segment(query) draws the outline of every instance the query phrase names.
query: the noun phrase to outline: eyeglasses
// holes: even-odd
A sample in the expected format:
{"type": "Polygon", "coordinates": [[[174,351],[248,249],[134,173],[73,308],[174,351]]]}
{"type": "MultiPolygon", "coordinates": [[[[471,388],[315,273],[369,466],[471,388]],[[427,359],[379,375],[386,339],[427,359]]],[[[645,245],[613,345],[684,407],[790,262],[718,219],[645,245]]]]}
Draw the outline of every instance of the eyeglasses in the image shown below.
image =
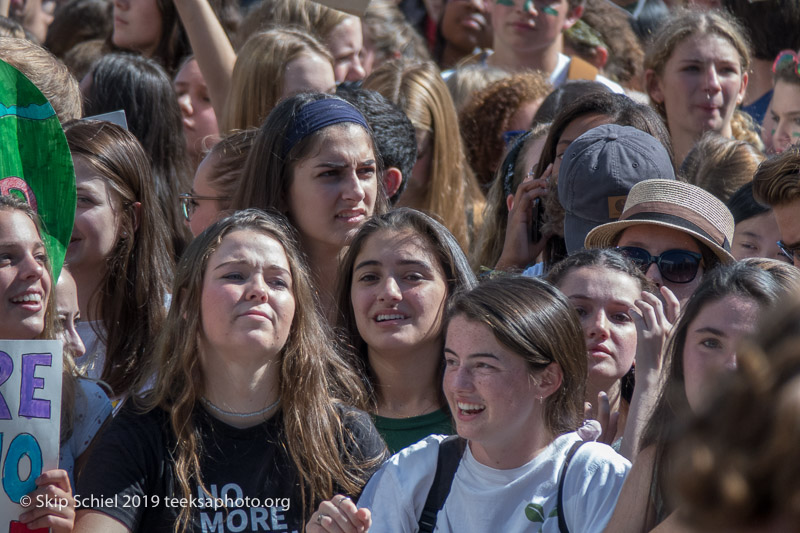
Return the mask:
{"type": "Polygon", "coordinates": [[[642,248],[629,246],[618,247],[618,250],[634,262],[643,272],[647,271],[651,264],[656,263],[663,279],[673,283],[688,283],[696,278],[702,258],[702,254],[678,249],[668,250],[657,256],[653,256],[646,250],[642,248]]]}
{"type": "Polygon", "coordinates": [[[779,240],[777,244],[781,252],[788,258],[790,262],[800,261],[800,245],[796,245],[791,247],[786,245],[783,241],[779,240]]]}
{"type": "Polygon", "coordinates": [[[792,50],[782,50],[777,56],[772,67],[772,72],[775,73],[779,70],[789,67],[793,67],[794,73],[800,76],[800,57],[792,50]]]}
{"type": "Polygon", "coordinates": [[[228,197],[202,196],[185,193],[181,193],[179,196],[179,202],[180,200],[183,215],[186,221],[190,222],[193,215],[198,206],[195,200],[227,200],[230,198],[228,197]]]}

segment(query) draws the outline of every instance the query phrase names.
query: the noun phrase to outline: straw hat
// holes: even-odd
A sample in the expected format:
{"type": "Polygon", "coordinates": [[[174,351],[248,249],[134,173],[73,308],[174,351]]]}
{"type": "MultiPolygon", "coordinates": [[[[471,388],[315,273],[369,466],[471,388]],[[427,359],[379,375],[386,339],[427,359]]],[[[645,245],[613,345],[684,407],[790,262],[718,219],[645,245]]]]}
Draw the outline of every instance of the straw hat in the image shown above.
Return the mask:
{"type": "Polygon", "coordinates": [[[714,196],[699,187],[678,181],[655,179],[640,182],[632,187],[628,196],[622,213],[618,221],[604,224],[593,229],[587,236],[585,242],[585,248],[606,248],[614,246],[622,231],[631,226],[646,224],[670,228],[687,233],[705,245],[724,263],[735,261],[730,252],[734,231],[734,219],[724,204],[714,196]]]}

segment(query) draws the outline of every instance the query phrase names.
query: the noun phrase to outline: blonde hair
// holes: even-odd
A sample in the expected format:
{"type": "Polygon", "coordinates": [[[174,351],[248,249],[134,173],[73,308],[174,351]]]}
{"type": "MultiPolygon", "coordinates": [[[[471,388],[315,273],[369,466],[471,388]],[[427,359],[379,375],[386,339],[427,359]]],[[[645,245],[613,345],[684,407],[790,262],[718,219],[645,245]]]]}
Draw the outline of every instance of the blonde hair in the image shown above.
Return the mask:
{"type": "Polygon", "coordinates": [[[233,70],[230,92],[225,105],[220,123],[222,132],[228,132],[260,126],[277,103],[283,92],[287,64],[303,55],[319,56],[330,62],[333,68],[333,59],[328,49],[314,37],[300,28],[275,28],[252,35],[240,50],[233,70]]]}
{"type": "Polygon", "coordinates": [[[435,214],[457,239],[466,251],[470,247],[472,231],[480,227],[480,219],[485,201],[475,178],[467,163],[459,128],[457,115],[451,97],[436,65],[431,62],[413,64],[402,60],[395,60],[383,64],[364,81],[363,87],[380,93],[403,110],[417,130],[419,143],[428,134],[431,138],[432,156],[430,172],[424,199],[421,204],[412,207],[435,214]]]}
{"type": "Polygon", "coordinates": [[[764,154],[747,142],[728,139],[714,132],[707,132],[687,155],[680,169],[681,175],[687,182],[705,189],[726,204],[733,193],[745,184],[751,182],[760,164],[764,159],[764,154]]]}
{"type": "MultiPolygon", "coordinates": [[[[682,8],[677,10],[660,28],[649,43],[644,58],[644,70],[651,70],[660,78],[663,74],[664,68],[678,44],[697,34],[719,36],[728,41],[739,55],[741,71],[742,75],[748,71],[751,59],[750,46],[744,30],[738,22],[723,11],[691,9],[682,8]]],[[[733,138],[748,142],[762,150],[763,145],[749,116],[736,109],[730,121],[733,138]]],[[[664,103],[654,102],[651,98],[651,103],[666,122],[667,119],[664,103]]]]}
{"type": "MultiPolygon", "coordinates": [[[[360,462],[344,444],[349,437],[336,406],[336,397],[347,398],[349,403],[365,407],[366,396],[359,378],[334,347],[332,332],[317,308],[309,270],[297,245],[295,233],[285,218],[276,212],[247,209],[236,213],[213,224],[190,244],[178,265],[169,313],[155,350],[153,368],[146,375],[157,375],[158,379],[150,394],[140,401],[140,407],[150,410],[160,407],[169,413],[170,427],[176,438],[177,446],[173,452],[176,475],[182,497],[190,498],[194,482],[205,489],[201,472],[202,440],[196,424],[196,408],[204,392],[203,368],[200,360],[198,339],[202,335],[201,304],[203,281],[210,257],[216,252],[225,237],[235,231],[249,230],[267,235],[281,244],[288,260],[296,306],[289,336],[279,355],[279,393],[281,401],[280,415],[284,429],[284,445],[298,474],[304,515],[317,500],[332,498],[335,486],[349,494],[357,494],[366,482],[367,473],[380,458],[369,458],[360,462]]],[[[192,510],[187,506],[181,509],[175,531],[186,531],[192,510]]]]}
{"type": "Polygon", "coordinates": [[[314,1],[308,0],[263,0],[251,9],[246,16],[238,35],[242,42],[255,33],[274,25],[293,26],[300,28],[324,41],[335,27],[351,16],[346,13],[324,6],[314,1]]]}

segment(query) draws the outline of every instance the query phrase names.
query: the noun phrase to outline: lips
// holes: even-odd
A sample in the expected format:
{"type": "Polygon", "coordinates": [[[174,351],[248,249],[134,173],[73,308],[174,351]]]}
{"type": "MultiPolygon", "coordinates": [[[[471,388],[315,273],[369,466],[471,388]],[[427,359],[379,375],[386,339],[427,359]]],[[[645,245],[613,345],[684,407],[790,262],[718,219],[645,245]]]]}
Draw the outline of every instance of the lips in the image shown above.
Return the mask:
{"type": "Polygon", "coordinates": [[[487,24],[486,18],[481,15],[476,13],[462,19],[461,25],[467,28],[478,30],[483,29],[487,24]]]}
{"type": "Polygon", "coordinates": [[[259,309],[250,309],[240,315],[240,316],[253,317],[262,318],[267,320],[271,320],[271,319],[268,313],[259,309]]]}
{"type": "Polygon", "coordinates": [[[596,345],[588,348],[589,354],[595,357],[609,357],[612,355],[611,350],[606,347],[602,345],[596,345]]]}
{"type": "Polygon", "coordinates": [[[460,401],[456,401],[457,412],[456,413],[457,419],[461,421],[470,421],[481,415],[485,411],[486,407],[484,404],[474,402],[460,401]]]}
{"type": "Polygon", "coordinates": [[[338,212],[335,217],[338,220],[343,221],[349,223],[354,223],[363,221],[366,215],[366,211],[360,208],[356,209],[343,210],[338,212]]]}
{"type": "Polygon", "coordinates": [[[28,303],[32,302],[37,303],[41,303],[42,299],[41,293],[34,292],[30,292],[17,296],[13,297],[9,300],[13,303],[28,303]]]}
{"type": "Polygon", "coordinates": [[[396,311],[390,312],[381,312],[375,315],[373,319],[378,323],[382,323],[390,321],[395,321],[409,319],[408,315],[396,311]]]}

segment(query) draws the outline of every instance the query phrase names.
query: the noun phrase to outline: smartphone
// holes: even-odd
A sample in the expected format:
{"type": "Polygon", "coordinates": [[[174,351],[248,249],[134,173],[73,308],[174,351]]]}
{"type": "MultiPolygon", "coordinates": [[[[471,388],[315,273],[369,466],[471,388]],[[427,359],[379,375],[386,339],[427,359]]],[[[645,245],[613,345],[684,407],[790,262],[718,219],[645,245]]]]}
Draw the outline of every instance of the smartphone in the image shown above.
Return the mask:
{"type": "Polygon", "coordinates": [[[543,208],[541,205],[541,198],[536,198],[533,203],[531,220],[532,220],[530,231],[530,242],[536,243],[540,241],[542,237],[541,233],[541,229],[543,222],[543,208]]]}

